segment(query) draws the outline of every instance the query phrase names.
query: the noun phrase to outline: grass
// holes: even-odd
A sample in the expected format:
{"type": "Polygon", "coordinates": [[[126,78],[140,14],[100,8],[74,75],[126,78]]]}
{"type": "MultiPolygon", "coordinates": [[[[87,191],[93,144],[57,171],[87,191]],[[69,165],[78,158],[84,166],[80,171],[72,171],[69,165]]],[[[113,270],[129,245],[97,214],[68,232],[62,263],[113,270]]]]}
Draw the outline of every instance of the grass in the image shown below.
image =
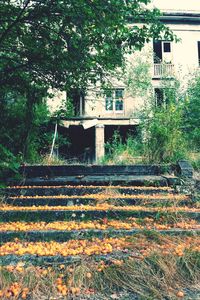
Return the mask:
{"type": "Polygon", "coordinates": [[[187,289],[192,290],[200,291],[200,253],[195,252],[188,250],[182,257],[178,257],[172,254],[165,255],[155,252],[143,259],[132,258],[121,260],[114,259],[110,261],[95,261],[92,257],[83,259],[81,262],[69,265],[58,265],[38,267],[19,264],[15,267],[9,266],[5,267],[1,267],[0,286],[2,296],[1,300],[8,299],[9,290],[13,296],[12,285],[16,282],[19,284],[18,295],[15,297],[10,296],[11,299],[21,299],[23,292],[23,288],[27,291],[25,299],[39,300],[40,299],[74,299],[75,295],[79,299],[84,299],[80,295],[87,295],[89,296],[101,294],[107,296],[112,294],[117,295],[119,291],[127,291],[138,296],[138,299],[150,299],[154,300],[173,299],[185,299],[184,296],[187,292],[187,289]]]}
{"type": "Polygon", "coordinates": [[[200,171],[200,152],[191,152],[189,156],[190,156],[190,160],[193,167],[196,171],[200,171]]]}

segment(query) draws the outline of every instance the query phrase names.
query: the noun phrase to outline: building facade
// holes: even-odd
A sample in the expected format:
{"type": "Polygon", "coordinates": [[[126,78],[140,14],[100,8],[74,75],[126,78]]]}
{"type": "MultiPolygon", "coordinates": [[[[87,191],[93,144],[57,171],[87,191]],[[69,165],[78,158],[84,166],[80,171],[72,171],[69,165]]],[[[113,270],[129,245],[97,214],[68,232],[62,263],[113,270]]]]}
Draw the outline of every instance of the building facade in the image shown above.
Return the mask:
{"type": "MultiPolygon", "coordinates": [[[[124,139],[129,131],[133,135],[137,133],[137,127],[140,122],[138,112],[145,104],[144,98],[131,96],[122,77],[122,80],[112,79],[112,87],[102,93],[100,87],[88,91],[86,97],[80,99],[79,107],[77,116],[72,118],[63,120],[62,125],[67,130],[71,140],[71,155],[85,161],[98,161],[105,155],[105,144],[112,136],[117,129],[124,139]]],[[[187,79],[187,75],[200,67],[200,9],[195,11],[165,11],[161,17],[161,21],[167,25],[172,30],[179,40],[178,42],[164,41],[159,40],[151,42],[144,47],[144,52],[152,53],[151,58],[151,76],[155,99],[155,105],[160,105],[163,100],[163,92],[161,83],[163,76],[167,76],[173,80],[173,77],[179,75],[183,81],[187,79]]],[[[131,57],[133,61],[136,54],[131,57]]]]}

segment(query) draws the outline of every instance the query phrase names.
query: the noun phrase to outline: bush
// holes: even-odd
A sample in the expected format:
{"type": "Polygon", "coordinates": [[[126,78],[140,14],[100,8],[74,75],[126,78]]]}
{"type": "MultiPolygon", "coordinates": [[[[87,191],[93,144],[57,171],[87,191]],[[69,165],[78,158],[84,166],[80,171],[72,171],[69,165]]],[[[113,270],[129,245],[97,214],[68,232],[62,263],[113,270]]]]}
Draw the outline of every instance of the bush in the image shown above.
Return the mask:
{"type": "Polygon", "coordinates": [[[189,144],[189,145],[192,150],[196,150],[199,151],[200,147],[200,128],[199,124],[200,116],[200,72],[197,72],[192,78],[189,82],[189,85],[187,93],[188,93],[185,107],[184,118],[184,124],[185,130],[189,144]]]}
{"type": "Polygon", "coordinates": [[[1,185],[3,184],[8,177],[18,175],[18,169],[20,165],[20,159],[13,155],[14,154],[7,149],[7,148],[0,144],[0,181],[1,185]]]}
{"type": "Polygon", "coordinates": [[[144,140],[145,150],[145,157],[148,162],[155,163],[162,163],[175,162],[180,159],[185,158],[186,154],[186,144],[181,125],[182,125],[182,117],[183,111],[182,106],[174,103],[169,103],[168,105],[160,107],[154,108],[151,118],[147,118],[144,124],[144,128],[145,136],[144,140]]]}
{"type": "Polygon", "coordinates": [[[137,163],[137,162],[142,160],[142,145],[139,139],[140,138],[133,138],[130,134],[127,139],[123,144],[122,138],[119,133],[118,131],[115,131],[113,136],[111,140],[105,144],[106,154],[102,161],[102,163],[109,164],[128,164],[137,163]]]}

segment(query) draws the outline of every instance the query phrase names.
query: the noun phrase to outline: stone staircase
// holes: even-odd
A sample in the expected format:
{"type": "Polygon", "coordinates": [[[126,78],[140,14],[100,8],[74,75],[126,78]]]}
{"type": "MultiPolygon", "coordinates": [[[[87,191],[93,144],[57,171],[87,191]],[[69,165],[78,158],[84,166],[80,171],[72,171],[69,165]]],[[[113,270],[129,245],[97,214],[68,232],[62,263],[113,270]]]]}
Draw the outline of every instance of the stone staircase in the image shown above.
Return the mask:
{"type": "MultiPolygon", "coordinates": [[[[29,244],[41,242],[48,248],[50,243],[70,243],[74,240],[84,244],[86,240],[92,241],[96,238],[103,240],[117,237],[132,236],[144,232],[153,232],[177,236],[190,235],[195,236],[200,233],[200,208],[190,195],[179,194],[174,187],[170,186],[168,177],[162,176],[160,166],[138,166],[44,166],[34,166],[22,168],[23,179],[19,182],[10,180],[9,185],[3,192],[5,196],[0,207],[0,240],[1,244],[0,255],[0,263],[5,264],[15,263],[22,261],[37,264],[45,262],[51,263],[67,261],[71,262],[81,258],[81,252],[75,248],[71,255],[64,252],[58,254],[29,251],[29,244]],[[23,243],[20,249],[14,246],[19,243],[23,243]]],[[[93,252],[105,257],[112,256],[119,252],[106,250],[102,252],[93,252]]],[[[178,179],[170,177],[170,182],[176,183],[178,179]]],[[[120,253],[127,256],[127,252],[120,253]]]]}

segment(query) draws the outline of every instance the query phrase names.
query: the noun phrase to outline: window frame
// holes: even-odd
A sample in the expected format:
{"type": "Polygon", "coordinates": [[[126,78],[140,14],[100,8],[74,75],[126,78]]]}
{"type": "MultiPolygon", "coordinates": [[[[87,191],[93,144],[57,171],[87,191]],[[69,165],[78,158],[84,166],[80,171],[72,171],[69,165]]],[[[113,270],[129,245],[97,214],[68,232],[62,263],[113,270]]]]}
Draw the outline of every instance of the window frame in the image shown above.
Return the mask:
{"type": "Polygon", "coordinates": [[[163,41],[163,53],[171,53],[172,52],[171,49],[172,51],[171,46],[171,42],[169,41],[163,41]],[[167,47],[165,46],[168,45],[167,47]],[[166,48],[169,47],[168,49],[166,48]],[[168,50],[170,51],[165,51],[168,50]]]}
{"type": "Polygon", "coordinates": [[[124,113],[124,88],[115,88],[110,90],[111,92],[111,96],[109,97],[108,95],[109,91],[105,92],[105,109],[106,113],[110,113],[111,112],[115,113],[120,114],[124,113]],[[107,102],[109,98],[112,103],[112,109],[107,109],[108,105],[107,102]],[[121,91],[121,96],[116,94],[118,92],[121,91]],[[119,108],[121,104],[122,109],[118,109],[118,106],[119,108]]]}
{"type": "Polygon", "coordinates": [[[173,48],[173,44],[172,41],[168,40],[153,40],[153,58],[154,64],[162,64],[164,61],[165,55],[171,54],[172,55],[173,48]],[[167,43],[170,51],[165,51],[167,50],[166,47],[167,43]],[[157,50],[157,54],[156,52],[157,50]]]}

